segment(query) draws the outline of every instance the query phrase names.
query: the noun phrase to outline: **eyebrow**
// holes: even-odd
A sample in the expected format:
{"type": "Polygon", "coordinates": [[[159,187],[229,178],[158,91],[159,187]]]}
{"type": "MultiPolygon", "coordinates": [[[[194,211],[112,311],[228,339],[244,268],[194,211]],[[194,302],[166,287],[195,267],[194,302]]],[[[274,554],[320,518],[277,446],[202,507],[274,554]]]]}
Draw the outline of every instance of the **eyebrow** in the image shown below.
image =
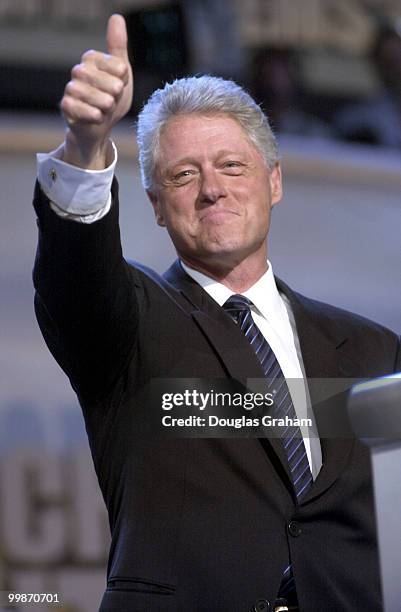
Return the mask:
{"type": "MultiPolygon", "coordinates": [[[[171,172],[176,166],[188,164],[197,165],[197,161],[192,157],[184,157],[174,162],[166,168],[165,173],[171,172]]],[[[233,156],[243,157],[243,153],[238,152],[234,152],[233,150],[223,149],[216,152],[216,158],[224,157],[228,155],[233,156]]]]}

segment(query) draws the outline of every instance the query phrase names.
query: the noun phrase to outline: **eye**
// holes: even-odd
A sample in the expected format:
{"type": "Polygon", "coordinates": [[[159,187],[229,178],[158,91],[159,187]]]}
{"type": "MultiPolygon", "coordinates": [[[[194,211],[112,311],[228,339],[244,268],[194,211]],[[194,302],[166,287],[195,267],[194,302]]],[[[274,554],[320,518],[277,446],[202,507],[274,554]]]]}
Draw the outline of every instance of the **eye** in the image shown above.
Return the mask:
{"type": "Polygon", "coordinates": [[[223,170],[227,172],[228,174],[233,175],[238,175],[242,173],[243,168],[243,164],[240,162],[232,160],[227,160],[222,166],[223,170]]]}
{"type": "Polygon", "coordinates": [[[176,174],[172,177],[172,182],[179,185],[186,184],[196,173],[196,171],[194,170],[189,169],[185,169],[176,174]]]}

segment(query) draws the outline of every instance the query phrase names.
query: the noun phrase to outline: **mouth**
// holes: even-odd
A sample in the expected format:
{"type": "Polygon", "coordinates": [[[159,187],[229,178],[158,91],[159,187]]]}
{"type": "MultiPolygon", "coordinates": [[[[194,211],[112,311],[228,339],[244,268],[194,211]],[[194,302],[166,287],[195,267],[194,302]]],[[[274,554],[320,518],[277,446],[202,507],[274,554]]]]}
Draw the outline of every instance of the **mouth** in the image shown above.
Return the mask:
{"type": "Polygon", "coordinates": [[[240,215],[236,212],[228,209],[215,208],[211,208],[205,213],[200,217],[200,221],[211,221],[219,223],[220,222],[224,222],[234,217],[240,215]]]}

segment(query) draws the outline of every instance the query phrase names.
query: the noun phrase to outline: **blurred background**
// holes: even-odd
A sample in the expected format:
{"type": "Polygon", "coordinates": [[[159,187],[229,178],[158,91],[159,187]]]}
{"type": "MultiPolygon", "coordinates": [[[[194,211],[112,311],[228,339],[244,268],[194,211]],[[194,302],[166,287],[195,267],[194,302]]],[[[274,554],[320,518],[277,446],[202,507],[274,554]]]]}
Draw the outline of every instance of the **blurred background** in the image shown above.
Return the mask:
{"type": "MultiPolygon", "coordinates": [[[[104,585],[108,542],[107,520],[90,459],[80,409],[66,379],[48,353],[34,320],[31,272],[35,252],[36,226],[31,202],[35,171],[35,151],[52,151],[63,139],[64,126],[57,109],[70,69],[87,48],[104,49],[105,24],[109,15],[117,10],[126,16],[136,79],[135,99],[130,116],[117,128],[115,137],[119,150],[118,176],[121,186],[122,231],[125,254],[163,272],[175,256],[165,232],[156,225],[140,184],[134,129],[135,116],[150,93],[166,81],[187,74],[214,74],[235,79],[246,87],[267,112],[279,141],[284,171],[285,200],[274,210],[269,253],[276,273],[301,293],[357,312],[401,332],[401,1],[395,0],[185,0],[173,2],[150,0],[0,0],[0,283],[1,346],[0,353],[0,591],[59,593],[65,612],[89,612],[97,609],[104,585]]],[[[8,608],[0,599],[0,611],[8,608]]]]}

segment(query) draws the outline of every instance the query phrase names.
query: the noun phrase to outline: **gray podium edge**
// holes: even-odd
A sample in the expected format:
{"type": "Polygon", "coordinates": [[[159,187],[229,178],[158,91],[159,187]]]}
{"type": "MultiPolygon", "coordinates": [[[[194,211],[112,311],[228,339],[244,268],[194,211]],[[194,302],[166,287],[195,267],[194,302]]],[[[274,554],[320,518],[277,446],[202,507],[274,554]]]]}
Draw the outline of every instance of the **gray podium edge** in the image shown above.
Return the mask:
{"type": "Polygon", "coordinates": [[[351,391],[348,404],[348,411],[352,428],[356,436],[370,448],[373,478],[381,579],[384,612],[400,612],[401,608],[401,373],[379,378],[355,385],[351,391]]]}

